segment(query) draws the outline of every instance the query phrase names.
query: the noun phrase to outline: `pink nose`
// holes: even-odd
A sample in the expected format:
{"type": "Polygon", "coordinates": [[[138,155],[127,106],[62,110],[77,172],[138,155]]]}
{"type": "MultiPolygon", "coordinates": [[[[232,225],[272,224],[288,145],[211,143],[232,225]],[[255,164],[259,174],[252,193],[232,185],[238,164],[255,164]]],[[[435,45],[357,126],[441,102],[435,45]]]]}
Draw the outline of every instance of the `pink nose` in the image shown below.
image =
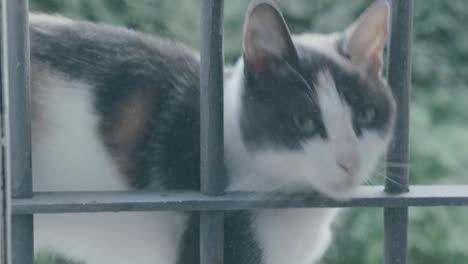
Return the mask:
{"type": "Polygon", "coordinates": [[[358,168],[359,164],[359,159],[358,157],[353,155],[354,156],[351,156],[346,159],[341,160],[337,161],[338,166],[344,170],[348,175],[353,176],[356,172],[358,168]]]}

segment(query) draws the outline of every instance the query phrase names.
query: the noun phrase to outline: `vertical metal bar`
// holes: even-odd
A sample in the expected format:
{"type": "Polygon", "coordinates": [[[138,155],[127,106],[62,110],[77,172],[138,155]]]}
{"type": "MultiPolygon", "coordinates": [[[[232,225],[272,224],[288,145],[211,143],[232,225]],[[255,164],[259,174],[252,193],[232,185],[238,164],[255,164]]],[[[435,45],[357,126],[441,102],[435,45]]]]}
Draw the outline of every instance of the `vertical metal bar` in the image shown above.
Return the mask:
{"type": "MultiPolygon", "coordinates": [[[[10,200],[6,197],[10,197],[10,192],[5,187],[10,185],[6,185],[6,179],[4,171],[4,159],[5,161],[4,152],[4,144],[3,131],[4,129],[3,122],[0,122],[1,137],[0,158],[0,183],[1,187],[0,192],[0,264],[9,264],[8,259],[10,254],[6,254],[9,250],[7,247],[8,243],[7,242],[11,241],[9,237],[9,233],[7,231],[8,226],[10,226],[10,220],[12,209],[10,200]]],[[[0,118],[3,119],[3,111],[0,111],[1,114],[0,118]]],[[[3,108],[3,106],[0,107],[3,108]]]]}
{"type": "Polygon", "coordinates": [[[224,150],[223,145],[223,65],[224,61],[223,56],[223,0],[203,0],[202,10],[201,25],[202,32],[201,37],[201,74],[200,78],[201,96],[200,100],[201,120],[201,188],[204,193],[212,195],[218,195],[222,193],[224,188],[224,180],[222,176],[224,172],[223,157],[224,150]]]}
{"type": "MultiPolygon", "coordinates": [[[[4,112],[5,140],[5,172],[8,184],[11,180],[12,198],[32,197],[31,135],[31,112],[30,89],[30,68],[28,14],[28,0],[2,0],[2,42],[3,46],[2,61],[3,81],[2,85],[3,89],[2,93],[4,112]]],[[[12,242],[6,253],[12,252],[11,257],[14,264],[33,264],[33,215],[22,215],[11,217],[11,235],[12,242]]],[[[4,186],[7,191],[8,186],[4,186]]],[[[9,227],[6,232],[10,232],[9,227]]]]}
{"type": "MultiPolygon", "coordinates": [[[[388,164],[386,169],[387,173],[387,178],[385,184],[385,191],[389,193],[401,193],[409,191],[409,171],[408,166],[392,166],[392,164],[408,164],[409,160],[409,108],[411,84],[411,57],[413,22],[413,0],[390,0],[391,8],[390,40],[388,51],[388,79],[389,83],[392,88],[397,100],[398,107],[395,133],[393,142],[387,157],[388,164]]],[[[407,260],[407,239],[408,207],[401,208],[384,208],[385,248],[385,264],[405,264],[407,260]]]]}
{"type": "MultiPolygon", "coordinates": [[[[7,199],[10,197],[10,190],[5,187],[10,185],[5,174],[4,166],[5,158],[5,148],[4,144],[5,140],[4,138],[5,130],[4,124],[3,95],[3,91],[0,95],[0,146],[0,212],[0,264],[11,264],[10,257],[9,245],[11,240],[9,232],[6,231],[10,225],[10,220],[12,213],[11,200],[7,199]]],[[[0,54],[3,53],[3,44],[2,42],[0,54]]],[[[0,6],[0,13],[3,8],[3,2],[0,6]]],[[[0,55],[0,58],[3,58],[3,55],[0,55]]],[[[5,35],[1,34],[0,36],[5,35]]]]}
{"type": "MultiPolygon", "coordinates": [[[[1,179],[0,202],[0,257],[0,264],[5,264],[7,263],[6,259],[8,255],[6,253],[7,250],[6,241],[9,241],[6,232],[7,214],[11,216],[11,204],[6,204],[4,195],[5,195],[4,187],[3,160],[3,152],[2,150],[1,157],[2,161],[0,161],[0,168],[2,180],[1,179]],[[9,211],[9,213],[6,212],[9,211]]],[[[2,148],[3,149],[3,145],[2,148]]]]}
{"type": "Polygon", "coordinates": [[[408,212],[408,208],[406,207],[404,208],[384,208],[384,226],[385,230],[384,239],[385,250],[384,257],[384,264],[403,264],[407,263],[407,232],[408,212]]]}
{"type": "MultiPolygon", "coordinates": [[[[388,80],[396,97],[398,106],[395,135],[391,148],[386,159],[391,163],[404,164],[408,164],[409,160],[409,99],[411,87],[411,61],[412,33],[412,20],[413,0],[390,0],[391,4],[391,32],[388,53],[388,80]]],[[[409,181],[408,180],[409,170],[408,166],[388,166],[387,169],[388,174],[385,186],[387,192],[392,193],[408,192],[409,181]]]]}
{"type": "MultiPolygon", "coordinates": [[[[224,62],[223,51],[223,7],[224,5],[222,0],[203,0],[201,14],[201,63],[200,84],[201,94],[200,105],[201,125],[200,136],[201,142],[200,146],[201,150],[201,191],[206,194],[213,195],[221,195],[224,189],[223,126],[223,66],[224,62]]],[[[200,215],[200,264],[222,264],[224,256],[224,217],[222,212],[202,212],[200,215]]]]}

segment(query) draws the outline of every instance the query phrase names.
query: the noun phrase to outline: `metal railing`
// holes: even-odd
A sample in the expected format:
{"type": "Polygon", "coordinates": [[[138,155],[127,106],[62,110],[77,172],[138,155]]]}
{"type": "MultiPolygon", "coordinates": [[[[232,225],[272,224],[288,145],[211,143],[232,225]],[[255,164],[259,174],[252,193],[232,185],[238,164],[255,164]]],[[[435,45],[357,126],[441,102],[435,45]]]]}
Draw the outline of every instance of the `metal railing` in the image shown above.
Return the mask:
{"type": "MultiPolygon", "coordinates": [[[[3,214],[2,237],[2,263],[33,264],[33,231],[32,220],[34,214],[45,213],[174,210],[200,211],[200,264],[223,264],[223,246],[224,234],[223,211],[245,209],[297,207],[384,207],[385,247],[385,264],[406,264],[408,206],[468,206],[468,186],[412,186],[409,192],[408,167],[388,167],[388,179],[384,186],[362,186],[350,201],[334,201],[316,194],[305,194],[292,197],[277,197],[267,200],[245,193],[223,193],[223,42],[223,0],[203,0],[201,22],[201,150],[201,192],[164,193],[134,192],[36,193],[32,194],[31,151],[31,126],[29,70],[29,47],[27,19],[28,0],[2,0],[2,82],[3,123],[2,128],[3,155],[2,210],[3,214]]],[[[388,52],[388,80],[395,93],[399,107],[394,140],[388,156],[388,161],[406,164],[408,160],[409,96],[411,84],[412,0],[389,0],[391,4],[391,31],[388,52]]]]}
{"type": "Polygon", "coordinates": [[[2,0],[2,81],[3,129],[4,172],[3,192],[5,195],[5,230],[6,240],[4,253],[5,263],[33,263],[33,214],[14,215],[10,217],[11,198],[29,198],[33,197],[32,188],[31,137],[31,117],[29,40],[28,15],[28,0],[2,0]]]}

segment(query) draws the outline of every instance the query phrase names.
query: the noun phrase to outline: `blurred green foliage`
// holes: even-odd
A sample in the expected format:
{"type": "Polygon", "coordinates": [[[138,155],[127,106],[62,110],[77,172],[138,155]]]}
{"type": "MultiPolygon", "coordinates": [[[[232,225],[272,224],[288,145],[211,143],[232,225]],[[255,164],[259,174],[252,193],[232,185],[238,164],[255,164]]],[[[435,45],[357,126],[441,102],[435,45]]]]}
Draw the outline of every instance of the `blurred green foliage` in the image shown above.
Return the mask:
{"type": "MultiPolygon", "coordinates": [[[[468,10],[468,0],[425,0],[415,2],[414,14],[413,79],[411,121],[411,158],[410,167],[412,184],[467,184],[468,152],[468,10]]],[[[62,14],[66,16],[121,25],[179,40],[195,48],[199,47],[199,12],[200,0],[66,0],[31,0],[31,10],[62,14]]],[[[468,235],[468,211],[461,208],[410,208],[409,263],[439,264],[444,263],[468,263],[468,247],[464,240],[468,235]]],[[[383,253],[383,224],[382,209],[350,209],[345,212],[336,225],[336,240],[323,262],[328,264],[349,263],[371,264],[382,263],[383,253]]],[[[342,30],[358,16],[372,0],[283,0],[279,2],[292,32],[316,31],[323,32],[342,30]]],[[[248,0],[237,0],[225,2],[225,39],[226,61],[233,62],[240,53],[242,21],[248,0]]],[[[382,183],[383,177],[379,174],[375,179],[375,183],[382,183]]]]}
{"type": "Polygon", "coordinates": [[[63,255],[50,252],[46,251],[43,251],[35,257],[34,263],[37,264],[85,264],[85,262],[80,261],[76,261],[63,255]]]}

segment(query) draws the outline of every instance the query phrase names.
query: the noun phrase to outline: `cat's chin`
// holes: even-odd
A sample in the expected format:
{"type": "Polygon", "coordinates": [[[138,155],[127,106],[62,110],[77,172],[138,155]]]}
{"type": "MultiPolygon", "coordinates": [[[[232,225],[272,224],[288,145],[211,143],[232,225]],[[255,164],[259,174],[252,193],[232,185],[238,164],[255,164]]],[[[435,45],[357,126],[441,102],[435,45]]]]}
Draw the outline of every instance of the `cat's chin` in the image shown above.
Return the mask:
{"type": "Polygon", "coordinates": [[[322,197],[333,200],[340,201],[348,201],[352,199],[354,193],[359,185],[353,185],[331,186],[333,185],[328,186],[324,186],[310,185],[310,183],[304,183],[300,185],[295,185],[288,187],[279,188],[278,190],[281,192],[290,193],[302,192],[306,193],[312,190],[317,193],[322,197]]]}
{"type": "Polygon", "coordinates": [[[331,200],[342,201],[347,201],[351,200],[353,191],[352,190],[348,190],[348,191],[337,192],[329,193],[324,193],[324,195],[328,198],[333,199],[331,200]]]}
{"type": "Polygon", "coordinates": [[[355,185],[349,185],[347,186],[343,186],[323,187],[317,188],[318,192],[320,193],[327,198],[339,201],[347,201],[352,199],[352,195],[358,187],[355,185]]]}

